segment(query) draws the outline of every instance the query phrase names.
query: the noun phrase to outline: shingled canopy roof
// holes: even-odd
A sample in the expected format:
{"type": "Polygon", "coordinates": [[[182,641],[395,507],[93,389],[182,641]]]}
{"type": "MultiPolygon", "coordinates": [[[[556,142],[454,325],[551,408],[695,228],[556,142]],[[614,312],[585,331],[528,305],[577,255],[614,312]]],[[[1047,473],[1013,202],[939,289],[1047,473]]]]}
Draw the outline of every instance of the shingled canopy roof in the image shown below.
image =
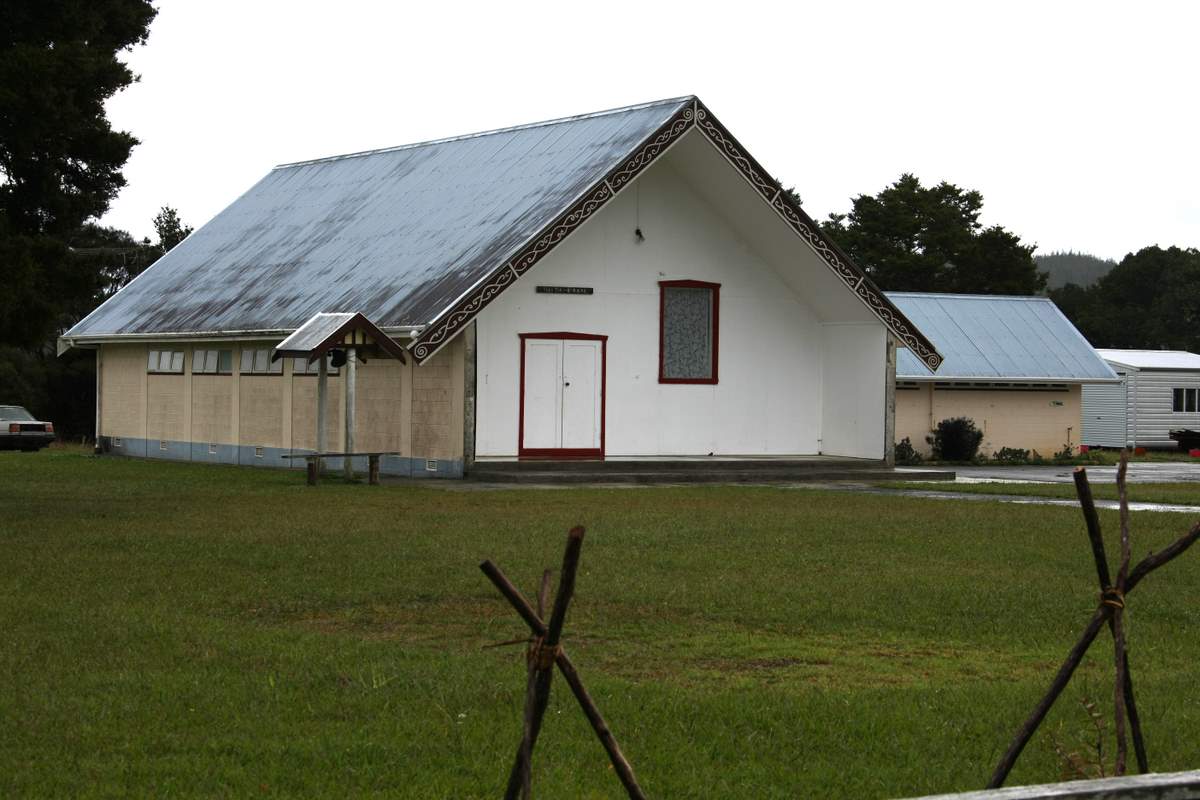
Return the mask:
{"type": "Polygon", "coordinates": [[[333,349],[347,347],[372,347],[397,359],[402,363],[407,363],[404,349],[361,313],[322,313],[313,316],[275,348],[272,361],[284,357],[302,357],[311,362],[333,349]]]}
{"type": "Polygon", "coordinates": [[[410,349],[419,363],[455,336],[483,307],[526,272],[688,132],[698,129],[861,302],[925,363],[935,370],[941,358],[928,340],[817,227],[696,97],[690,96],[496,131],[280,166],[61,337],[66,345],[119,338],[167,335],[287,335],[317,313],[333,308],[356,308],[385,330],[420,332],[410,349]]]}

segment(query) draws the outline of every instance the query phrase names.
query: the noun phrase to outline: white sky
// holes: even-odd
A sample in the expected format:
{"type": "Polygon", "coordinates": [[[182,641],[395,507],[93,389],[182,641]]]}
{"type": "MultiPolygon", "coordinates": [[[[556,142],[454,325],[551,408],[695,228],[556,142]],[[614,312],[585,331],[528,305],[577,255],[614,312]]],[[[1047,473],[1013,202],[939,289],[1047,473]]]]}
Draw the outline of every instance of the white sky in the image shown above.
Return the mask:
{"type": "Polygon", "coordinates": [[[148,43],[127,58],[142,80],[108,103],[111,122],[142,140],[124,170],[128,184],[102,222],[142,236],[152,234],[151,219],[163,204],[178,208],[185,222],[198,227],[248,189],[275,164],[453,135],[695,93],[784,185],[795,185],[813,217],[848,209],[851,196],[876,192],[908,170],[929,184],[944,180],[984,193],[984,223],[999,223],[1045,252],[1072,248],[1115,259],[1149,244],[1200,246],[1200,174],[1195,49],[1200,3],[1188,2],[752,2],[463,2],[269,2],[265,0],[163,0],[148,43]]]}

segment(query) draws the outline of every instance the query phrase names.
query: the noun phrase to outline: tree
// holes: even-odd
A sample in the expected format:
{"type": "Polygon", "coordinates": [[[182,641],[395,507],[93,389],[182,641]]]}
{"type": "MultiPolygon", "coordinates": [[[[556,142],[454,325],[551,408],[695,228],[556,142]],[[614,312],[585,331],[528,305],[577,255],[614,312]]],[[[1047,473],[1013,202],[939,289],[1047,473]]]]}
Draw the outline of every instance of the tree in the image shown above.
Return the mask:
{"type": "Polygon", "coordinates": [[[1127,255],[1092,287],[1085,290],[1073,284],[1049,292],[1050,296],[1094,346],[1115,348],[1200,350],[1200,250],[1152,246],[1127,255]]]}
{"type": "Polygon", "coordinates": [[[1070,283],[1085,288],[1093,285],[1117,264],[1114,260],[1101,258],[1081,252],[1067,251],[1035,256],[1038,267],[1047,273],[1047,289],[1061,288],[1070,283]]]}
{"type": "Polygon", "coordinates": [[[88,264],[70,256],[67,241],[88,219],[100,216],[125,182],[121,170],[137,140],[128,132],[112,130],[103,103],[135,80],[117,55],[145,41],[156,11],[147,0],[40,0],[36,2],[5,2],[0,13],[0,158],[0,258],[6,266],[6,286],[0,304],[0,341],[36,349],[60,328],[64,309],[94,295],[101,278],[88,270],[88,264]]]}
{"type": "Polygon", "coordinates": [[[159,248],[164,253],[172,248],[193,232],[193,228],[184,225],[181,221],[176,210],[168,206],[164,206],[154,220],[154,227],[159,239],[159,248]]]}
{"type": "Polygon", "coordinates": [[[1020,237],[999,226],[983,227],[979,220],[984,198],[978,191],[967,191],[946,182],[927,188],[912,174],[905,174],[877,195],[861,195],[853,199],[849,214],[831,214],[821,229],[840,246],[885,290],[1012,294],[1035,294],[1045,287],[1045,276],[1039,272],[1032,256],[1034,247],[1021,244],[1020,237]]]}

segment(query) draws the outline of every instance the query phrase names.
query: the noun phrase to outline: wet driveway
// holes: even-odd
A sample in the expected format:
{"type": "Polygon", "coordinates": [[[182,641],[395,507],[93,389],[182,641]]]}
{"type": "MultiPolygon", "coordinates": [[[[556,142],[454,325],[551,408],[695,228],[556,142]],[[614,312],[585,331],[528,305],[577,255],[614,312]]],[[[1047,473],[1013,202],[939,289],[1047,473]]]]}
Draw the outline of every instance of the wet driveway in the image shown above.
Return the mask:
{"type": "MultiPolygon", "coordinates": [[[[1073,466],[955,466],[954,470],[960,482],[1005,481],[1047,483],[1072,483],[1073,466]]],[[[1197,501],[1200,502],[1200,458],[1193,462],[1134,462],[1129,465],[1128,478],[1130,482],[1146,483],[1153,482],[1197,482],[1197,501]]],[[[1087,470],[1089,478],[1093,483],[1115,483],[1116,467],[1098,466],[1088,466],[1087,470]]],[[[908,468],[898,466],[897,473],[903,473],[908,468]]]]}

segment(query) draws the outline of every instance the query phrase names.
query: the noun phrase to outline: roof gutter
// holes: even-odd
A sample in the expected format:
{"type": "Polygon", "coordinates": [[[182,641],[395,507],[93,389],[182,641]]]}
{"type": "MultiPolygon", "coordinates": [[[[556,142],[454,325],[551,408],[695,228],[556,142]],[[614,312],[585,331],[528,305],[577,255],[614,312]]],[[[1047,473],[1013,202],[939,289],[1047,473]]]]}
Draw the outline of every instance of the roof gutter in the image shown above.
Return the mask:
{"type": "Polygon", "coordinates": [[[1057,384],[1113,384],[1122,382],[1119,377],[1109,378],[1088,378],[1070,377],[1058,378],[1042,376],[1034,377],[961,376],[931,376],[927,375],[911,376],[897,374],[896,381],[932,383],[983,383],[998,384],[1002,383],[1057,384]]]}
{"type": "MultiPolygon", "coordinates": [[[[77,336],[60,336],[57,341],[57,355],[61,355],[73,348],[93,348],[101,344],[134,343],[144,341],[234,341],[260,340],[266,338],[285,338],[295,332],[295,329],[279,328],[281,329],[260,329],[221,331],[196,331],[83,335],[77,336]]],[[[416,325],[394,326],[380,328],[391,338],[414,340],[427,325],[416,325]]]]}

